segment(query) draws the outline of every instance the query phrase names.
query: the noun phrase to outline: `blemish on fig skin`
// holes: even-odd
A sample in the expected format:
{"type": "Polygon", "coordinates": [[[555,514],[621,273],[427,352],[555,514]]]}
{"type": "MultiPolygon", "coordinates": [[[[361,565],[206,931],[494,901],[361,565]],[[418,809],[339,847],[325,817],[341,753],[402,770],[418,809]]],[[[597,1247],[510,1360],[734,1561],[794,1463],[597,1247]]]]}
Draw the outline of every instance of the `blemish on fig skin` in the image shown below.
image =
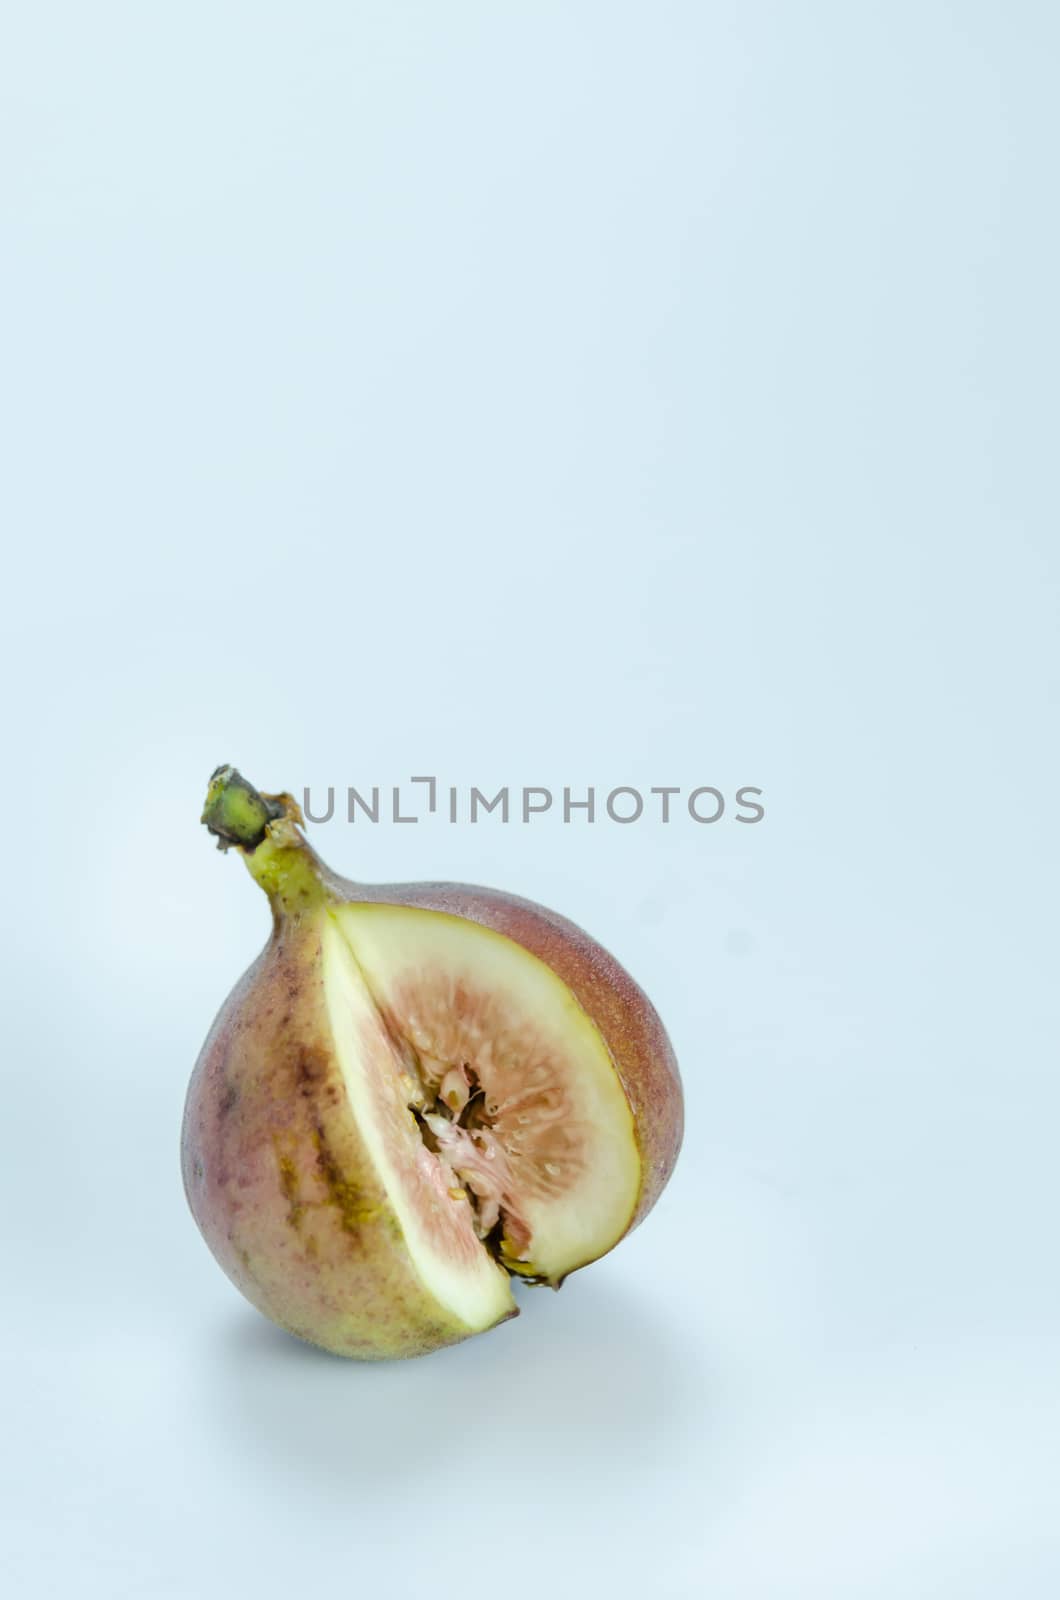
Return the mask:
{"type": "Polygon", "coordinates": [[[316,1165],[327,1190],[328,1198],[327,1203],[338,1209],[340,1226],[350,1236],[359,1239],[365,1222],[372,1221],[378,1216],[379,1208],[370,1202],[359,1188],[346,1179],[328,1144],[323,1126],[318,1122],[314,1129],[313,1140],[317,1153],[316,1165]]]}
{"type": "Polygon", "coordinates": [[[222,1094],[218,1103],[218,1110],[219,1120],[224,1120],[234,1108],[239,1098],[239,1089],[233,1084],[229,1084],[222,1094]]]}
{"type": "MultiPolygon", "coordinates": [[[[307,1212],[324,1208],[335,1208],[340,1229],[353,1240],[361,1242],[364,1224],[379,1218],[379,1208],[354,1184],[348,1180],[330,1147],[323,1123],[315,1119],[310,1136],[316,1153],[315,1170],[325,1191],[324,1198],[304,1199],[298,1162],[281,1145],[278,1136],[273,1139],[280,1188],[287,1207],[286,1222],[294,1233],[300,1235],[307,1255],[314,1260],[320,1252],[317,1240],[305,1234],[303,1228],[307,1212]]],[[[319,1060],[314,1061],[314,1052],[306,1052],[303,1062],[307,1070],[303,1093],[311,1092],[316,1081],[314,1074],[319,1068],[319,1060]]]]}
{"type": "Polygon", "coordinates": [[[330,1075],[331,1065],[329,1055],[321,1046],[304,1046],[299,1049],[295,1067],[295,1076],[300,1094],[305,1098],[311,1097],[315,1089],[330,1075]]]}
{"type": "Polygon", "coordinates": [[[300,1188],[297,1169],[293,1159],[277,1150],[277,1159],[281,1189],[288,1206],[287,1217],[288,1225],[297,1232],[304,1215],[305,1207],[300,1198],[300,1188]]]}

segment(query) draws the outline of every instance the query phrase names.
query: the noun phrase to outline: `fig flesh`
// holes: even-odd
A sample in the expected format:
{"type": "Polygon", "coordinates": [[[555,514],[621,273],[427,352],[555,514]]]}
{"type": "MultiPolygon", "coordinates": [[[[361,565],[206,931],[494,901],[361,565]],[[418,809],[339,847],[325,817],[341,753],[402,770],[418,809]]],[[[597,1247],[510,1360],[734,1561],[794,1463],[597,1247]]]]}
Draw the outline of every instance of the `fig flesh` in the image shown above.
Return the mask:
{"type": "Polygon", "coordinates": [[[608,1252],[651,1207],[676,1161],[682,1133],[682,1091],[673,1053],[654,1008],[616,961],[575,925],[518,897],[456,885],[359,886],[332,875],[304,838],[298,806],[287,796],[261,796],[228,767],[212,779],[204,818],[223,848],[237,847],[273,905],[273,932],[265,949],[223,1006],[196,1065],[186,1103],[182,1148],[185,1187],[194,1217],[220,1264],[252,1303],[287,1330],[337,1353],[367,1359],[418,1355],[486,1329],[517,1313],[510,1279],[558,1286],[568,1274],[608,1252]]]}

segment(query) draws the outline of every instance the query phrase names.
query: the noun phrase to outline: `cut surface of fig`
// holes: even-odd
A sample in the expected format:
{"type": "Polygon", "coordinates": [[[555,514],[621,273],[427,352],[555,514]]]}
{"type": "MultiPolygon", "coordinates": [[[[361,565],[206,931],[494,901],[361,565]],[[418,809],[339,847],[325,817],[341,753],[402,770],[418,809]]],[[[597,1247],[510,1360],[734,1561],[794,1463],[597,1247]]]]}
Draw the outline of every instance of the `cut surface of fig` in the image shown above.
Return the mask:
{"type": "Polygon", "coordinates": [[[324,943],[326,995],[336,1049],[351,1104],[423,1281],[434,1296],[471,1327],[486,1327],[513,1311],[508,1273],[557,1285],[566,1274],[606,1253],[626,1232],[637,1202],[642,1172],[631,1112],[607,1047],[594,1023],[551,969],[515,941],[457,916],[400,905],[352,903],[332,908],[324,943]]]}
{"type": "Polygon", "coordinates": [[[406,1079],[381,1016],[339,927],[330,918],[324,930],[322,948],[325,997],[338,1061],[355,1118],[420,1277],[436,1300],[473,1330],[487,1328],[515,1311],[508,1277],[481,1244],[475,1231],[468,1201],[457,1202],[449,1192],[454,1182],[444,1165],[426,1149],[407,1103],[406,1079]]]}

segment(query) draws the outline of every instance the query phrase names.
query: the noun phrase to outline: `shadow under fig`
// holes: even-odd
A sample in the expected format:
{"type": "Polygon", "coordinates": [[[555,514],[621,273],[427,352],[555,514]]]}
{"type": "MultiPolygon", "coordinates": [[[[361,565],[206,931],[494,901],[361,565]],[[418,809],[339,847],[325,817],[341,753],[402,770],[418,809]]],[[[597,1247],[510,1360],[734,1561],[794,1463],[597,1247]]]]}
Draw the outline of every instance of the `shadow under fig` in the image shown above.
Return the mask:
{"type": "Polygon", "coordinates": [[[658,1311],[600,1268],[570,1280],[557,1295],[545,1289],[519,1288],[520,1316],[496,1329],[429,1356],[399,1362],[359,1363],[332,1356],[283,1333],[250,1308],[235,1307],[210,1348],[208,1405],[212,1424],[224,1433],[226,1447],[250,1452],[259,1470],[316,1474],[348,1489],[360,1479],[436,1480],[440,1466],[455,1455],[484,1465],[522,1460],[537,1472],[550,1460],[599,1462],[602,1455],[658,1448],[662,1438],[685,1427],[692,1384],[700,1380],[658,1311]]]}

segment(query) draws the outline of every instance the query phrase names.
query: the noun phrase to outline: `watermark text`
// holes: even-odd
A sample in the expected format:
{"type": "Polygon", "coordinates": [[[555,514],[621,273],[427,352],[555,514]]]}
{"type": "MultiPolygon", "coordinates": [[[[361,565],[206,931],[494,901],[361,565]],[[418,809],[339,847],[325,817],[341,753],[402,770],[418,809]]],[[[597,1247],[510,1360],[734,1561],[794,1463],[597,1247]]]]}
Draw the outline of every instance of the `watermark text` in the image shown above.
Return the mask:
{"type": "Polygon", "coordinates": [[[764,789],[748,784],[727,792],[710,784],[685,789],[677,785],[636,786],[621,784],[611,788],[556,786],[502,786],[489,793],[489,786],[441,784],[436,776],[417,775],[400,784],[303,788],[302,807],[307,821],[318,824],[339,820],[363,824],[416,824],[431,817],[451,824],[480,823],[528,825],[545,817],[566,824],[627,826],[645,822],[711,826],[725,819],[744,825],[755,825],[765,818],[764,789]]]}

